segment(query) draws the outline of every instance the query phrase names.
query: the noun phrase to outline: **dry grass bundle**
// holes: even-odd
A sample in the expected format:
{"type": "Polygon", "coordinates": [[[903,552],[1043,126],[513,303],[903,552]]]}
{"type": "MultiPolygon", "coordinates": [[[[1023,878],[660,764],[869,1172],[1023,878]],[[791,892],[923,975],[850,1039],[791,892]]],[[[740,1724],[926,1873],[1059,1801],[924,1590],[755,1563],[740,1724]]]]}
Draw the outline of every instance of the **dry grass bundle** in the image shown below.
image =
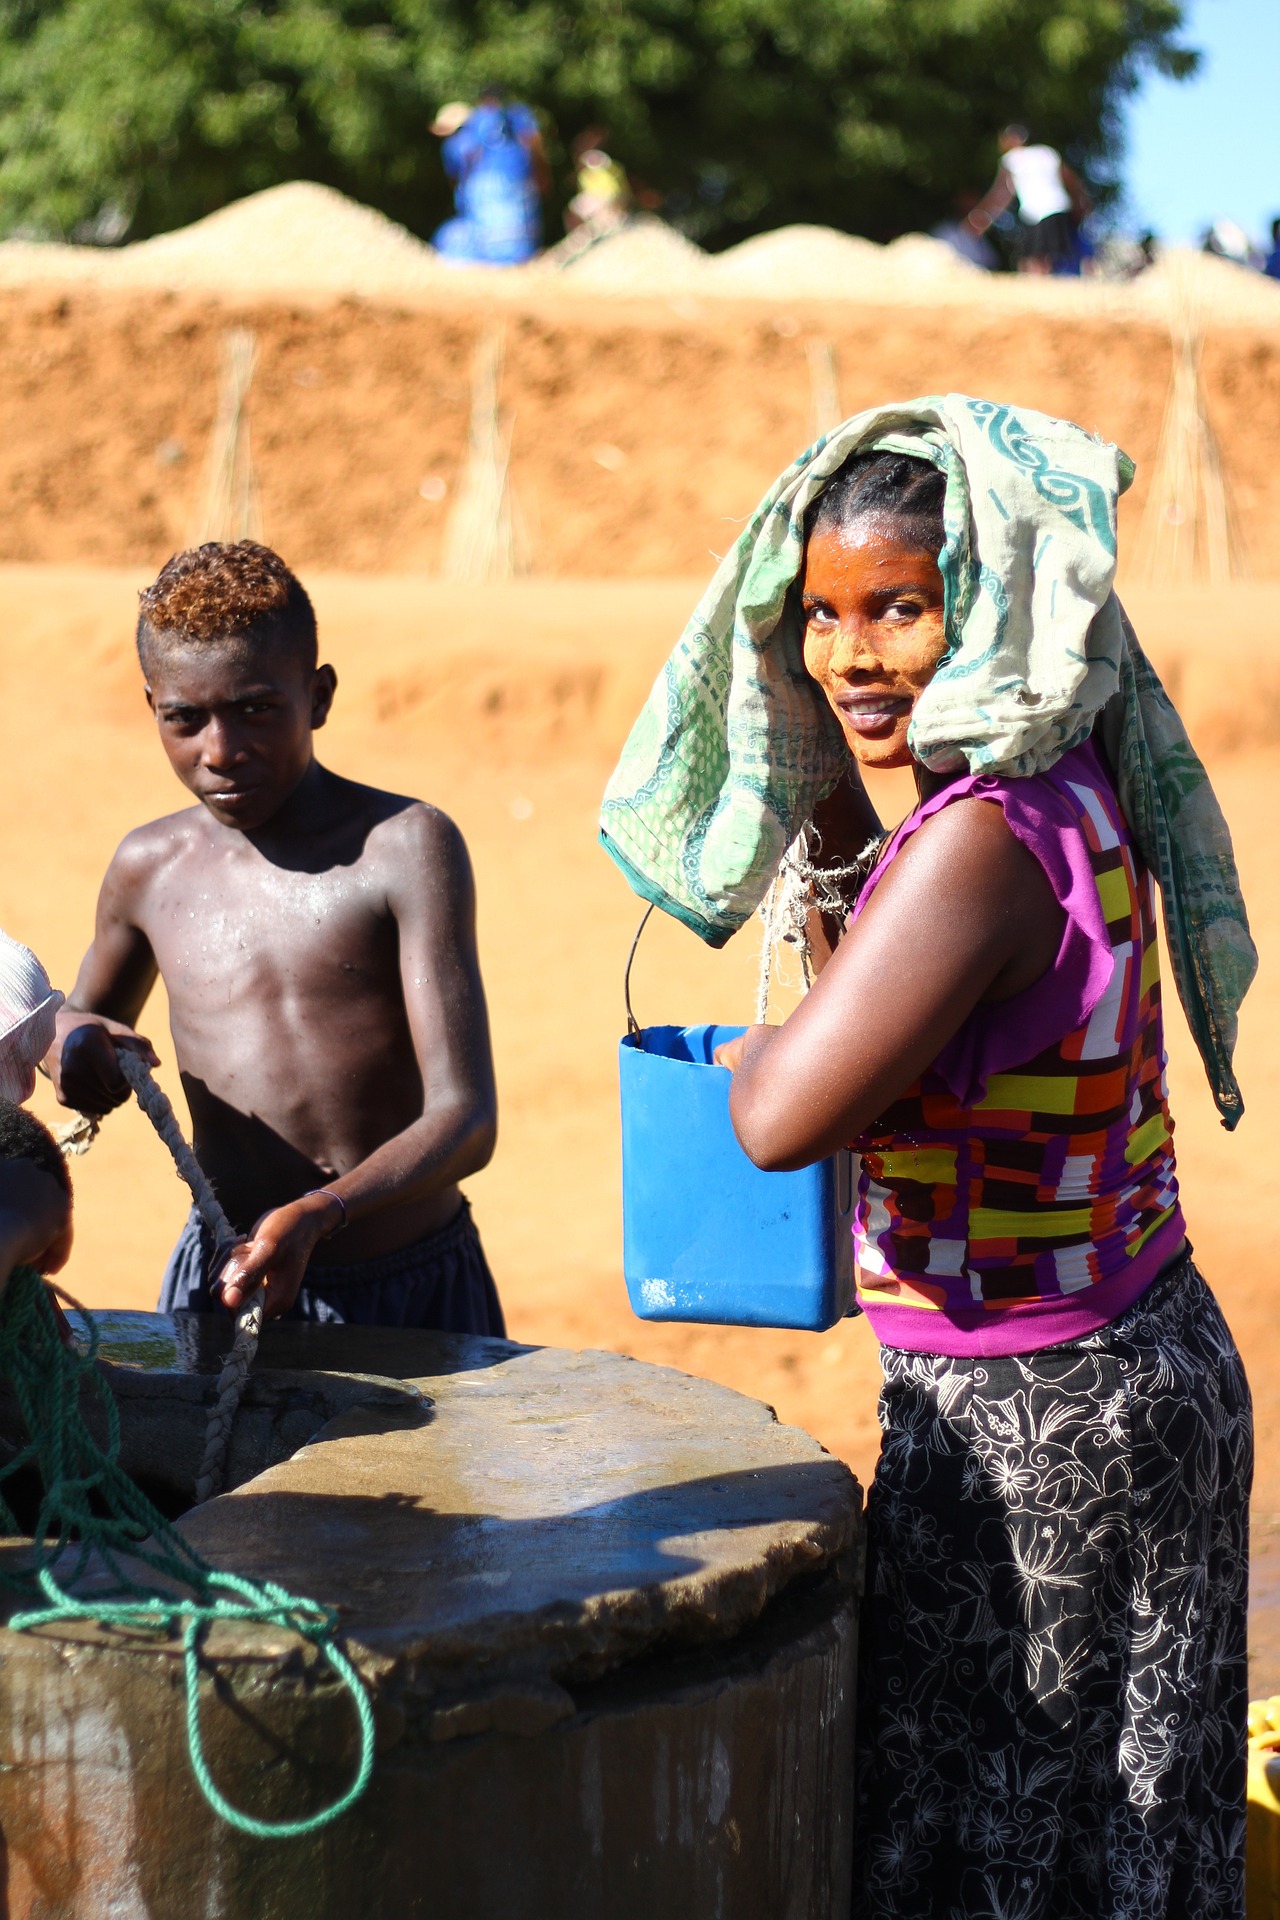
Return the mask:
{"type": "Polygon", "coordinates": [[[468,451],[458,496],[445,533],[443,569],[445,578],[478,582],[511,578],[531,572],[530,540],[510,480],[511,420],[500,419],[499,402],[505,347],[505,327],[499,325],[481,336],[474,351],[472,365],[472,399],[468,451]]]}
{"type": "Polygon", "coordinates": [[[1187,585],[1199,582],[1221,584],[1246,575],[1242,542],[1218,448],[1208,417],[1200,374],[1202,339],[1195,303],[1187,286],[1177,290],[1170,325],[1173,352],[1173,371],[1161,429],[1155,468],[1138,538],[1136,560],[1139,577],[1151,583],[1187,585]]]}
{"type": "Polygon", "coordinates": [[[251,452],[247,399],[257,359],[256,338],[250,329],[237,326],[223,336],[218,409],[210,444],[200,505],[192,533],[192,543],[262,538],[262,523],[258,487],[251,452]]]}
{"type": "Polygon", "coordinates": [[[811,400],[811,441],[815,441],[841,423],[844,417],[841,407],[835,354],[831,341],[821,338],[810,338],[804,343],[809,372],[811,400]]]}

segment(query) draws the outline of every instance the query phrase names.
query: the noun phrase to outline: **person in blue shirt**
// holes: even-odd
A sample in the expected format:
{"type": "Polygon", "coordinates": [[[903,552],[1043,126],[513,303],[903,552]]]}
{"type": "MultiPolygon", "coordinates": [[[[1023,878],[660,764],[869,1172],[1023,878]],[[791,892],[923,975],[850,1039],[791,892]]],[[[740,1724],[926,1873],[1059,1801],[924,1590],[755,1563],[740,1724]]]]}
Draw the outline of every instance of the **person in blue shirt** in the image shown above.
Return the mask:
{"type": "Polygon", "coordinates": [[[1264,264],[1264,271],[1267,276],[1280,280],[1280,217],[1271,222],[1271,247],[1264,264]]]}
{"type": "Polygon", "coordinates": [[[441,109],[432,129],[443,136],[442,159],[447,174],[455,183],[455,217],[437,230],[432,243],[444,258],[462,264],[516,265],[528,261],[537,251],[541,241],[541,200],[549,182],[549,170],[537,120],[528,105],[505,101],[490,91],[469,111],[460,102],[441,109]]]}

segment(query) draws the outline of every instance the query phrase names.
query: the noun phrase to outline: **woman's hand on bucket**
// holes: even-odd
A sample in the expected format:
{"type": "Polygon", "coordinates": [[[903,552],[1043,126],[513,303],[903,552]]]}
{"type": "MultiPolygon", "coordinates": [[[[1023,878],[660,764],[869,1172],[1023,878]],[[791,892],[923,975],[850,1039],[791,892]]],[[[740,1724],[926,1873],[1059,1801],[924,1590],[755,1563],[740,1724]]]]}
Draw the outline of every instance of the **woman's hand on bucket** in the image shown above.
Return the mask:
{"type": "Polygon", "coordinates": [[[735,1072],[742,1063],[745,1052],[753,1045],[759,1044],[755,1037],[775,1030],[765,1026],[756,1025],[748,1028],[739,1036],[716,1047],[713,1056],[714,1064],[735,1072]]]}

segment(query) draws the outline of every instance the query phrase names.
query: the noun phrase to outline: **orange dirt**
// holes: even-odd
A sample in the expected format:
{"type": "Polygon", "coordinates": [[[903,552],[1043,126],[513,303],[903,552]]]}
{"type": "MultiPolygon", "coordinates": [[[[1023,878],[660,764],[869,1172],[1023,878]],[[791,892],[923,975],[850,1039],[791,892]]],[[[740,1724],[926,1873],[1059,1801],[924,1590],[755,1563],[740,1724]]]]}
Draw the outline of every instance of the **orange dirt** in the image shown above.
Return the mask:
{"type": "MultiPolygon", "coordinates": [[[[192,534],[216,400],[219,338],[233,320],[253,326],[261,353],[248,409],[268,535],[296,566],[425,573],[435,568],[465,446],[472,349],[480,329],[505,313],[504,409],[513,419],[512,469],[540,575],[647,578],[702,573],[812,430],[806,340],[833,344],[842,406],[850,411],[889,397],[960,388],[1065,415],[1120,441],[1139,463],[1139,479],[1120,510],[1126,539],[1133,541],[1153,466],[1172,365],[1167,332],[1153,319],[1001,309],[998,286],[979,307],[939,290],[932,307],[792,302],[781,285],[773,301],[583,301],[530,295],[522,307],[457,295],[405,306],[345,301],[223,303],[189,294],[0,287],[0,560],[157,564],[192,534]]],[[[1271,453],[1280,435],[1280,337],[1273,326],[1212,326],[1202,361],[1208,404],[1255,572],[1280,574],[1280,477],[1271,453]]]]}

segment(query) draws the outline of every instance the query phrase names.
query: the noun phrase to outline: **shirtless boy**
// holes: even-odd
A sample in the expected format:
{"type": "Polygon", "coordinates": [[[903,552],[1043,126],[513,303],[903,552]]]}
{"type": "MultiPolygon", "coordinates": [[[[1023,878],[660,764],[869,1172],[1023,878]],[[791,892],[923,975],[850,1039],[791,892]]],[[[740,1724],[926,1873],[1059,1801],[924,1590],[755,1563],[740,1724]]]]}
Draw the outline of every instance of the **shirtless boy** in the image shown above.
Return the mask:
{"type": "MultiPolygon", "coordinates": [[[[62,1104],[100,1115],[129,1097],[116,1049],[156,1056],[135,1025],[158,975],[168,991],[174,1049],[193,1120],[196,1152],[233,1224],[246,1236],[221,1273],[221,1302],[232,1310],[265,1285],[267,1315],[502,1334],[502,1310],[458,1182],[489,1162],[496,1134],[496,1103],[485,1002],[476,953],[473,879],[459,830],[434,807],[340,778],[314,759],[313,731],[325,723],[337,688],[333,667],[318,664],[314,614],[304,589],[274,552],[243,542],[205,545],[174,557],[142,596],[137,638],[148,700],[173,770],[199,804],[131,832],[114,855],[100,893],[94,939],[59,1021],[48,1064],[62,1104]]],[[[211,1309],[211,1243],[194,1219],[181,1236],[165,1276],[161,1308],[211,1309]]]]}

